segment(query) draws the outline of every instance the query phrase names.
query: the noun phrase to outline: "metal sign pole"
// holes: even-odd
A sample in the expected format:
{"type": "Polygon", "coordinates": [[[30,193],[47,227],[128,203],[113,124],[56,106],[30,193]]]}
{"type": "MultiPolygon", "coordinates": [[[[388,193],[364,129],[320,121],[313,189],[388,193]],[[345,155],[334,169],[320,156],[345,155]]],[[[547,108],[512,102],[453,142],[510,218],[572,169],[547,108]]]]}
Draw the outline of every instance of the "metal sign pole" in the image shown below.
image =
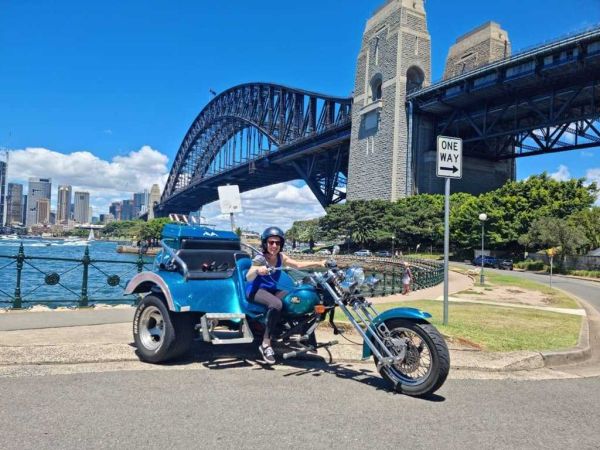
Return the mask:
{"type": "Polygon", "coordinates": [[[462,179],[462,139],[454,137],[441,136],[437,136],[437,151],[436,174],[439,177],[445,178],[445,209],[444,232],[444,275],[443,324],[448,326],[448,300],[449,282],[448,278],[449,264],[449,221],[450,199],[450,178],[458,179],[462,179]]]}
{"type": "Polygon", "coordinates": [[[448,280],[449,254],[449,218],[450,178],[445,178],[445,208],[444,231],[444,279],[443,302],[443,324],[448,326],[448,293],[449,289],[448,280]]]}

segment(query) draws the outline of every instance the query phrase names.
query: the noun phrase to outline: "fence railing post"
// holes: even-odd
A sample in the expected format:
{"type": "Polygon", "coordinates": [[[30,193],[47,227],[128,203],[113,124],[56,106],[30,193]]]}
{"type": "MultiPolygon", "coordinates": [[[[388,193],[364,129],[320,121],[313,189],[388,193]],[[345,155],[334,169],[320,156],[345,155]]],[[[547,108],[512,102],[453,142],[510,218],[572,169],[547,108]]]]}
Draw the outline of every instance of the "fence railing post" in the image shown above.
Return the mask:
{"type": "Polygon", "coordinates": [[[84,255],[82,260],[83,268],[83,274],[80,304],[81,307],[88,307],[88,268],[90,263],[89,250],[89,246],[85,247],[84,255]]]}
{"type": "Polygon", "coordinates": [[[396,276],[395,269],[396,269],[395,265],[393,266],[392,267],[392,279],[391,294],[394,295],[395,293],[395,286],[396,276]]]}
{"type": "Polygon", "coordinates": [[[136,262],[137,268],[137,272],[140,273],[143,271],[144,266],[144,262],[141,250],[138,253],[138,257],[136,262]]]}
{"type": "Polygon", "coordinates": [[[13,309],[22,309],[21,284],[21,278],[25,257],[23,243],[21,243],[18,252],[16,260],[17,276],[14,296],[13,305],[13,309]]]}

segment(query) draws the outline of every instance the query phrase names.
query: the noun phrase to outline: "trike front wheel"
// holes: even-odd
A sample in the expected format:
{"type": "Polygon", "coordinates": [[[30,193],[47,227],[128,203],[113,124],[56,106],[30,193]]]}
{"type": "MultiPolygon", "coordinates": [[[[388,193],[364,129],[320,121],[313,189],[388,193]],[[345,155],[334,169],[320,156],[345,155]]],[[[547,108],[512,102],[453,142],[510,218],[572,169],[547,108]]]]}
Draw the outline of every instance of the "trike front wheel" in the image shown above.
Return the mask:
{"type": "Polygon", "coordinates": [[[425,322],[419,323],[403,319],[391,319],[385,322],[390,332],[390,338],[387,346],[392,354],[399,355],[405,352],[402,360],[390,366],[381,365],[380,370],[381,375],[393,385],[396,391],[413,396],[421,396],[431,394],[441,387],[445,381],[449,372],[450,364],[449,352],[444,339],[437,329],[432,325],[425,322]]]}

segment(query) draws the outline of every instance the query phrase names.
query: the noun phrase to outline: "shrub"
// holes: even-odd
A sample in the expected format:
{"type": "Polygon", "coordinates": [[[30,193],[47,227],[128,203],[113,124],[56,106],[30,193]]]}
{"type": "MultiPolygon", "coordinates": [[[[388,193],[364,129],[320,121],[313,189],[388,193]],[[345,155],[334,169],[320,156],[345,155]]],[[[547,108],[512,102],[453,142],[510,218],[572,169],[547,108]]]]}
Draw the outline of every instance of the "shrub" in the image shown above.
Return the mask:
{"type": "Polygon", "coordinates": [[[528,260],[524,261],[518,262],[514,264],[515,267],[520,268],[527,270],[536,271],[544,270],[545,267],[543,261],[537,261],[528,260]]]}

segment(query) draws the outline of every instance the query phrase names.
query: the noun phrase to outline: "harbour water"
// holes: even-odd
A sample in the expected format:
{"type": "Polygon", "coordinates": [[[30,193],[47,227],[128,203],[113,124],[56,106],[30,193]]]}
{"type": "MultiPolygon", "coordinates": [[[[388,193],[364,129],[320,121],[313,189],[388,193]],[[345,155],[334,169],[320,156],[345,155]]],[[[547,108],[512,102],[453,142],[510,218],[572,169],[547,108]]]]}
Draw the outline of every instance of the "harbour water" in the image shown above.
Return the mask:
{"type": "MultiPolygon", "coordinates": [[[[20,294],[23,309],[40,304],[52,307],[63,306],[77,306],[85,302],[90,305],[101,303],[133,303],[137,298],[124,296],[123,291],[127,281],[138,272],[138,254],[116,253],[117,243],[108,241],[92,241],[70,238],[65,239],[19,238],[15,236],[1,236],[0,241],[0,308],[12,307],[20,294]],[[20,292],[16,292],[18,284],[17,254],[22,243],[25,258],[21,272],[20,292]],[[90,262],[87,268],[87,277],[84,276],[84,258],[86,247],[89,252],[90,262]]],[[[151,268],[152,258],[144,257],[144,269],[151,268]]]]}

